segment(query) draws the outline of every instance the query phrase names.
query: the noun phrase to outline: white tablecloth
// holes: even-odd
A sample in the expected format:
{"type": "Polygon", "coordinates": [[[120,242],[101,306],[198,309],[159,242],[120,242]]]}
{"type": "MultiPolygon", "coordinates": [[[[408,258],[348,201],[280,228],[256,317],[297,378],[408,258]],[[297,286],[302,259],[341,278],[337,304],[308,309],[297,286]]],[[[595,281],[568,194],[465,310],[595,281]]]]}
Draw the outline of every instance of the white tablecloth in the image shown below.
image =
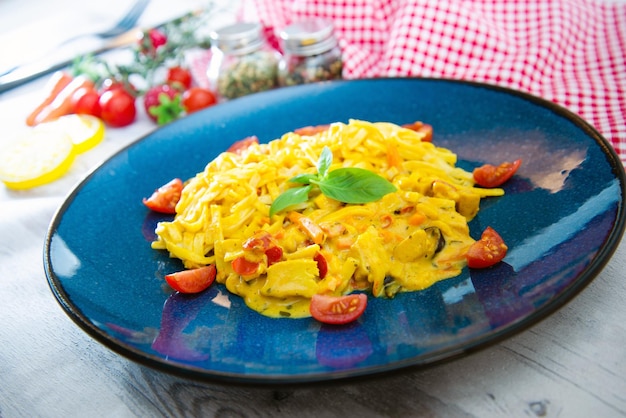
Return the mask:
{"type": "MultiPolygon", "coordinates": [[[[80,157],[66,176],[53,184],[27,191],[13,192],[0,186],[0,405],[0,417],[37,416],[51,417],[68,416],[370,416],[374,417],[423,416],[488,416],[607,417],[626,416],[626,280],[626,245],[622,243],[608,265],[592,284],[566,306],[539,324],[515,337],[468,357],[429,369],[366,381],[308,388],[264,388],[234,387],[192,381],[148,369],[119,356],[92,340],[65,315],[48,288],[42,262],[44,238],[51,218],[73,187],[85,174],[119,149],[156,127],[141,113],[137,122],[127,128],[109,129],[104,143],[80,157]]],[[[128,4],[121,0],[93,4],[85,1],[5,0],[0,3],[0,39],[3,51],[16,50],[18,33],[38,33],[36,44],[53,44],[61,38],[60,28],[71,27],[81,30],[117,17],[128,4]],[[76,15],[85,17],[76,26],[76,15]]],[[[37,101],[44,83],[43,79],[0,96],[0,147],[5,145],[23,127],[23,119],[37,101]]],[[[143,22],[158,21],[165,15],[177,15],[204,2],[153,0],[143,22]]]]}

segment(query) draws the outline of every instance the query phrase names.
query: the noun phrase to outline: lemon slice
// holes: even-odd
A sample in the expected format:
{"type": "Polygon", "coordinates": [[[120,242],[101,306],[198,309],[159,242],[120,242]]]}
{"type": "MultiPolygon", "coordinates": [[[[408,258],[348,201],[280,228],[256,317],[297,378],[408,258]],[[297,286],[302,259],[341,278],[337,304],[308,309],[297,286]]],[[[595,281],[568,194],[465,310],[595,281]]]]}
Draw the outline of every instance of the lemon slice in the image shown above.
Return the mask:
{"type": "Polygon", "coordinates": [[[36,130],[55,131],[61,131],[67,133],[74,145],[76,153],[82,153],[91,149],[100,143],[104,138],[105,134],[105,130],[103,121],[95,116],[71,114],[59,118],[53,121],[41,124],[35,127],[36,130]]]}
{"type": "Polygon", "coordinates": [[[27,131],[13,143],[0,153],[0,180],[10,189],[26,189],[42,185],[53,181],[57,179],[68,171],[76,155],[74,143],[68,134],[62,131],[33,129],[27,131]]]}
{"type": "Polygon", "coordinates": [[[66,173],[72,164],[76,155],[91,149],[97,145],[104,139],[105,133],[104,122],[100,119],[90,115],[79,115],[71,114],[46,123],[41,124],[27,131],[12,144],[4,152],[0,152],[0,180],[8,187],[12,189],[26,189],[49,183],[57,179],[66,173]]]}

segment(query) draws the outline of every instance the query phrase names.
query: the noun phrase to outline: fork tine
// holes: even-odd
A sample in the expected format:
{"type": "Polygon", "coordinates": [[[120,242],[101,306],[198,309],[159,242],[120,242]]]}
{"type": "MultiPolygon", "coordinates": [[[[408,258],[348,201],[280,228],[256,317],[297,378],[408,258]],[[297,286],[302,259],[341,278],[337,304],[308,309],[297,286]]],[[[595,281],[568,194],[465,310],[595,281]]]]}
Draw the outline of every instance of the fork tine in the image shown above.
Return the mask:
{"type": "Polygon", "coordinates": [[[101,32],[79,34],[69,38],[59,44],[64,45],[84,37],[89,36],[107,39],[117,36],[133,28],[150,2],[150,0],[137,0],[124,16],[116,23],[111,27],[101,32]]]}
{"type": "Polygon", "coordinates": [[[126,30],[130,29],[134,26],[145,9],[150,1],[151,0],[139,0],[135,2],[131,8],[124,17],[120,20],[116,26],[116,28],[122,30],[126,30]]]}

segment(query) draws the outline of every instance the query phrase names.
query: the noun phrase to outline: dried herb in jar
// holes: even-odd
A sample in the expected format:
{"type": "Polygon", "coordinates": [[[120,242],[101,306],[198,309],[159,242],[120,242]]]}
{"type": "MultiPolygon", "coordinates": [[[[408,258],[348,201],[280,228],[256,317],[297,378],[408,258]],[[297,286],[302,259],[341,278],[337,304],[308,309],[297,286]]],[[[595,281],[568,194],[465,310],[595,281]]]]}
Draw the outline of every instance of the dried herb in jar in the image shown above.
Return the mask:
{"type": "Polygon", "coordinates": [[[272,89],[278,85],[278,62],[280,58],[280,54],[268,45],[262,34],[261,27],[258,23],[238,23],[226,27],[212,33],[212,58],[207,73],[211,86],[222,99],[232,99],[253,93],[272,89]]]}
{"type": "Polygon", "coordinates": [[[253,93],[268,90],[277,86],[277,63],[274,55],[269,52],[263,51],[258,51],[253,54],[247,55],[231,61],[230,65],[224,66],[217,77],[216,90],[220,96],[227,99],[231,99],[253,93]]]}
{"type": "Polygon", "coordinates": [[[279,84],[285,86],[337,79],[342,78],[343,63],[339,46],[335,36],[332,22],[322,19],[312,19],[292,24],[280,32],[284,54],[279,64],[279,84]]]}

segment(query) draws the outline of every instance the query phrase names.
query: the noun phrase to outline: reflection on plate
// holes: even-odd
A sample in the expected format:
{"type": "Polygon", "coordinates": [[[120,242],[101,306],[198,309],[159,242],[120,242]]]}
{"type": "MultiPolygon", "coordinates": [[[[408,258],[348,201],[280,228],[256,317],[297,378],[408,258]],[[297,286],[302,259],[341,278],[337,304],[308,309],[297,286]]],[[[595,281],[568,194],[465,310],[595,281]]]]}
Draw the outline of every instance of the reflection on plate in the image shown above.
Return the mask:
{"type": "Polygon", "coordinates": [[[45,266],[51,290],[69,316],[92,337],[118,353],[157,369],[193,377],[252,383],[290,383],[329,380],[368,375],[438,362],[487,346],[524,329],[553,312],[583,289],[600,271],[614,251],[623,233],[625,177],[621,162],[605,140],[584,121],[549,102],[503,88],[467,82],[430,79],[381,79],[335,82],[281,89],[228,102],[161,128],[116,154],[93,172],[74,190],[53,219],[45,245],[45,266]],[[198,296],[173,295],[164,282],[163,275],[181,268],[179,262],[149,248],[155,224],[165,217],[148,212],[140,200],[173,177],[190,178],[234,141],[255,134],[264,142],[299,127],[354,119],[408,123],[419,119],[435,127],[434,142],[459,154],[459,165],[469,170],[478,165],[522,158],[524,162],[517,176],[505,185],[505,197],[484,200],[479,215],[469,224],[475,238],[487,225],[496,228],[511,248],[503,263],[482,271],[464,270],[459,277],[443,281],[424,291],[398,295],[395,299],[370,299],[367,311],[358,322],[341,328],[322,325],[311,319],[273,319],[260,316],[218,284],[198,296]]]}

